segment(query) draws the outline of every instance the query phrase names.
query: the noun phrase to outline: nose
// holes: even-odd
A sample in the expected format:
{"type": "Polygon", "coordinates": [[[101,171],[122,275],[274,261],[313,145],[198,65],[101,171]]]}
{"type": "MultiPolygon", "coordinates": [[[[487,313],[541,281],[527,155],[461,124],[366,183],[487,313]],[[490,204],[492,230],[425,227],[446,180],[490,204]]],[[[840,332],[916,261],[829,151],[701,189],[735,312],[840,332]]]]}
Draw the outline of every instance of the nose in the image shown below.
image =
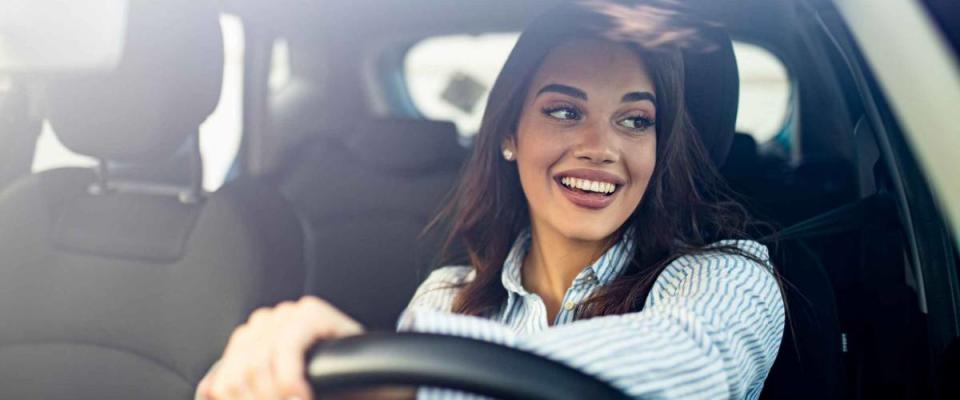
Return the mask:
{"type": "Polygon", "coordinates": [[[574,148],[573,154],[577,159],[589,162],[595,164],[612,164],[618,161],[619,153],[615,147],[615,135],[616,133],[605,127],[594,124],[590,126],[585,126],[584,129],[578,137],[578,141],[574,148]]]}

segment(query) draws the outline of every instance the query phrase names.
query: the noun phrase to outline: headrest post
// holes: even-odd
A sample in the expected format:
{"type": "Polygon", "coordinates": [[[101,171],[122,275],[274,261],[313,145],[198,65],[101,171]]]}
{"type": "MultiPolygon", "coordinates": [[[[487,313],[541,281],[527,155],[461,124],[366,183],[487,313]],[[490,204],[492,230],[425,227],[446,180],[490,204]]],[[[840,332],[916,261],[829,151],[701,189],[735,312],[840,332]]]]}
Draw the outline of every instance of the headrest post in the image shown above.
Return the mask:
{"type": "Polygon", "coordinates": [[[189,161],[190,177],[188,189],[180,193],[179,199],[182,203],[189,204],[198,202],[203,196],[203,172],[202,157],[200,148],[198,135],[193,135],[188,139],[189,153],[190,154],[189,161]]]}
{"type": "Polygon", "coordinates": [[[107,161],[104,159],[98,159],[95,171],[95,182],[88,187],[88,193],[92,195],[100,195],[106,193],[108,189],[108,172],[107,161]]]}
{"type": "Polygon", "coordinates": [[[120,193],[134,193],[165,196],[175,196],[182,204],[194,204],[200,202],[204,198],[203,183],[203,171],[202,160],[197,138],[196,134],[188,139],[181,150],[181,156],[173,158],[164,164],[154,165],[125,165],[121,163],[111,162],[105,159],[99,159],[94,169],[95,175],[94,182],[89,185],[88,193],[92,195],[102,195],[120,193]],[[180,166],[179,170],[186,173],[187,181],[173,182],[164,182],[162,178],[149,175],[159,169],[170,168],[171,162],[176,163],[180,166]]]}

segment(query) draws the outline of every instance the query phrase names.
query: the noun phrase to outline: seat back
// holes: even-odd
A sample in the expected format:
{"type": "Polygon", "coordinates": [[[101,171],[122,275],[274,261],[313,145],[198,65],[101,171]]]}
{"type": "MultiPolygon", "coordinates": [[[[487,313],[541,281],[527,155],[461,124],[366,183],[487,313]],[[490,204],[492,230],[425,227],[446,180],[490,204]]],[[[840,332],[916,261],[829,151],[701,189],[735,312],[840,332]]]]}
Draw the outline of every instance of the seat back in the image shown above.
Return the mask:
{"type": "Polygon", "coordinates": [[[784,282],[785,301],[788,311],[783,339],[775,362],[765,383],[761,399],[836,399],[841,397],[842,390],[843,364],[842,356],[843,346],[835,292],[830,278],[819,256],[801,240],[790,240],[774,244],[773,261],[784,282]]]}
{"type": "Polygon", "coordinates": [[[400,313],[429,269],[440,246],[439,236],[421,238],[420,234],[439,209],[446,194],[452,189],[466,152],[457,142],[457,133],[453,123],[404,119],[370,119],[358,123],[351,132],[304,146],[302,151],[292,159],[289,170],[281,172],[281,189],[294,205],[304,222],[307,240],[308,277],[306,290],[330,301],[370,328],[392,330],[400,313]]]}
{"type": "Polygon", "coordinates": [[[210,0],[132,0],[124,55],[116,72],[60,78],[48,83],[48,118],[61,141],[73,151],[101,159],[100,167],[55,169],[22,178],[0,193],[0,318],[6,327],[0,330],[0,398],[190,399],[199,380],[223,350],[230,333],[254,308],[301,295],[303,275],[300,225],[287,202],[272,188],[254,180],[237,180],[210,194],[199,190],[202,173],[197,142],[198,127],[218,103],[223,58],[217,6],[210,0]]]}

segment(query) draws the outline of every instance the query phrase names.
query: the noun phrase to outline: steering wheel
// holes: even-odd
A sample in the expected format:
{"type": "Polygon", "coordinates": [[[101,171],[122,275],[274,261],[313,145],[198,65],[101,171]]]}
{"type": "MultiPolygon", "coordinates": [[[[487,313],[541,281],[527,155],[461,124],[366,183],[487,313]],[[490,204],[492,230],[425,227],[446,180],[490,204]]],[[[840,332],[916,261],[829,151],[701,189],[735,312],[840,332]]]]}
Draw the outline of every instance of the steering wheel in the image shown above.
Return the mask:
{"type": "Polygon", "coordinates": [[[533,399],[554,400],[595,398],[614,399],[630,399],[626,394],[591,376],[562,364],[519,350],[477,340],[451,336],[415,333],[372,333],[320,343],[307,356],[307,375],[315,393],[343,389],[388,385],[432,386],[460,390],[501,399],[533,399]]]}

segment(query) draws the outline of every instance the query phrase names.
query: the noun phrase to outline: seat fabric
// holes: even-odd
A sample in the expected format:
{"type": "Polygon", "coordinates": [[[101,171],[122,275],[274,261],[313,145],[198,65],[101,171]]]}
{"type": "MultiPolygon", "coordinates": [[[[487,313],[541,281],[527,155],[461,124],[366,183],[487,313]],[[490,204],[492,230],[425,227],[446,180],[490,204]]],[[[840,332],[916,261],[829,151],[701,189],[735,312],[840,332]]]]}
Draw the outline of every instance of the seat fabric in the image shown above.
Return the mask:
{"type": "Polygon", "coordinates": [[[198,127],[218,103],[223,58],[217,6],[210,0],[131,0],[124,55],[116,72],[62,77],[48,82],[49,118],[59,138],[73,151],[101,159],[101,168],[61,168],[25,176],[0,192],[0,321],[0,398],[85,399],[191,399],[197,383],[223,350],[231,331],[256,308],[300,296],[303,282],[302,237],[299,222],[288,202],[269,184],[250,178],[238,179],[209,194],[198,191],[202,173],[196,141],[198,127]]]}
{"type": "MultiPolygon", "coordinates": [[[[250,181],[233,182],[207,198],[189,224],[182,250],[175,260],[138,259],[130,254],[117,256],[112,242],[98,241],[104,252],[96,255],[96,245],[82,251],[67,250],[53,240],[69,205],[92,195],[85,193],[95,174],[83,169],[57,169],[26,178],[0,195],[0,317],[8,328],[0,333],[0,398],[190,398],[194,386],[224,348],[230,333],[254,308],[299,296],[303,277],[299,224],[285,200],[262,184],[250,181]],[[87,379],[98,376],[96,370],[105,374],[100,381],[87,379]]],[[[153,223],[177,214],[141,201],[140,196],[117,194],[119,202],[134,208],[143,219],[139,230],[169,235],[169,225],[153,223]]],[[[101,227],[82,226],[98,232],[126,225],[111,212],[87,216],[101,227]]],[[[130,240],[156,236],[131,233],[130,240]]]]}
{"type": "Polygon", "coordinates": [[[435,257],[440,247],[439,231],[422,237],[423,230],[436,214],[455,181],[467,152],[457,142],[457,132],[453,123],[400,119],[372,119],[361,123],[338,139],[325,139],[303,147],[302,151],[292,158],[291,168],[280,175],[281,190],[294,206],[304,223],[307,243],[308,277],[305,291],[330,301],[369,328],[391,330],[419,283],[436,263],[435,257]]]}

